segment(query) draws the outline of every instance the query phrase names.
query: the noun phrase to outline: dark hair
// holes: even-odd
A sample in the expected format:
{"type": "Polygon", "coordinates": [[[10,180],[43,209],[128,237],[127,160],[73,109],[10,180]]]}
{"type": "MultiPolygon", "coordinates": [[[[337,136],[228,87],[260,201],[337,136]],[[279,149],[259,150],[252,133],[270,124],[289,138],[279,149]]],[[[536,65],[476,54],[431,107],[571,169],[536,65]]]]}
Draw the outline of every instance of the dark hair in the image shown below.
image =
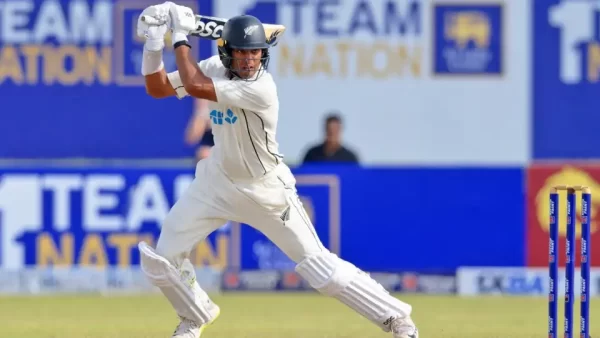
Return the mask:
{"type": "Polygon", "coordinates": [[[335,122],[342,123],[342,119],[340,115],[337,113],[331,113],[329,114],[328,114],[325,120],[325,126],[328,126],[330,123],[335,122]]]}

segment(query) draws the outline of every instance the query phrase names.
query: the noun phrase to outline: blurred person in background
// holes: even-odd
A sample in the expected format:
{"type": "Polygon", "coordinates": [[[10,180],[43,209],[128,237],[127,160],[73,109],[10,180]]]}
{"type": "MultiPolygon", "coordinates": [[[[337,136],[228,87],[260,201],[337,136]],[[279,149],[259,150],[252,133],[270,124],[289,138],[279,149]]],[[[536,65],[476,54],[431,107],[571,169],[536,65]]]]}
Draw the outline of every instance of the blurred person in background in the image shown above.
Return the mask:
{"type": "Polygon", "coordinates": [[[342,119],[339,113],[331,113],[326,117],[324,126],[325,134],[325,138],[323,142],[310,148],[304,157],[303,164],[320,162],[339,163],[351,163],[358,164],[359,162],[357,155],[352,151],[344,146],[341,139],[342,129],[342,119]]]}
{"type": "Polygon", "coordinates": [[[188,123],[185,133],[185,142],[190,146],[196,147],[195,156],[197,161],[207,158],[209,156],[211,148],[214,146],[214,142],[208,108],[208,101],[201,99],[194,99],[194,111],[188,123]]]}

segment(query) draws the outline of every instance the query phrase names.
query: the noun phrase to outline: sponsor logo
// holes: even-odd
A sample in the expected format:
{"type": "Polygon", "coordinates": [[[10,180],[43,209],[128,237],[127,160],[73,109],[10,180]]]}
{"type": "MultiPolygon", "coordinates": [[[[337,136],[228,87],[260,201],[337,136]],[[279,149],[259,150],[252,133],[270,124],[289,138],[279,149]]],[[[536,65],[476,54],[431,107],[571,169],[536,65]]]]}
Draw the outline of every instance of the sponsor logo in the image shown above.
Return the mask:
{"type": "MultiPolygon", "coordinates": [[[[127,86],[144,84],[144,79],[140,73],[144,39],[137,36],[137,22],[139,15],[148,4],[141,0],[91,1],[65,0],[61,1],[45,0],[13,0],[0,2],[0,21],[2,25],[0,32],[0,85],[7,83],[19,86],[89,86],[96,85],[105,86],[116,85],[127,86]]],[[[165,67],[171,71],[175,66],[174,57],[164,57],[165,67]]],[[[180,4],[195,8],[196,3],[183,0],[180,4]]],[[[171,48],[169,33],[166,44],[167,48],[171,48]]],[[[197,46],[196,41],[191,41],[192,45],[197,46]]]]}
{"type": "Polygon", "coordinates": [[[574,85],[582,82],[595,83],[600,82],[600,8],[595,1],[571,1],[563,0],[558,4],[549,8],[547,12],[547,21],[551,26],[560,30],[560,44],[555,52],[560,58],[560,80],[565,84],[574,85]]]}
{"type": "MultiPolygon", "coordinates": [[[[527,210],[530,210],[527,217],[527,266],[547,266],[549,260],[558,259],[559,264],[563,267],[567,259],[573,258],[574,263],[579,265],[581,261],[580,255],[559,255],[555,255],[556,249],[566,250],[566,243],[565,238],[567,230],[566,204],[566,192],[560,190],[558,207],[550,203],[550,191],[553,186],[563,185],[567,182],[572,185],[581,185],[590,187],[592,191],[600,191],[600,166],[591,165],[583,166],[561,165],[545,165],[534,165],[528,169],[527,182],[527,210]],[[549,229],[552,219],[549,218],[551,208],[557,208],[558,215],[559,241],[550,243],[551,254],[549,258],[549,229]]],[[[597,216],[600,211],[600,195],[592,193],[592,202],[589,206],[591,241],[591,246],[600,245],[600,234],[597,216]]],[[[577,191],[575,204],[576,222],[576,248],[581,248],[581,211],[584,206],[581,202],[581,193],[577,191]]],[[[592,250],[590,260],[595,261],[600,260],[600,252],[592,250]]],[[[584,243],[586,249],[588,244],[584,243]]]]}
{"type": "Polygon", "coordinates": [[[248,271],[228,272],[223,275],[223,289],[228,290],[241,290],[264,291],[270,291],[278,289],[278,287],[281,277],[280,273],[276,271],[263,271],[257,270],[255,271],[248,271]]]}
{"type": "MultiPolygon", "coordinates": [[[[27,266],[113,266],[126,267],[139,264],[139,253],[136,247],[141,240],[153,246],[159,233],[161,225],[171,206],[183,193],[193,179],[193,175],[180,173],[160,175],[141,171],[129,171],[125,173],[90,173],[8,174],[0,175],[0,251],[0,267],[17,269],[27,266]]],[[[218,268],[228,268],[231,242],[231,231],[217,231],[193,248],[190,258],[193,264],[218,268]]]]}
{"type": "MultiPolygon", "coordinates": [[[[457,293],[461,295],[476,295],[489,294],[506,295],[529,296],[540,296],[549,297],[550,302],[557,299],[550,296],[550,288],[560,284],[562,286],[554,290],[556,297],[568,299],[569,298],[567,285],[564,270],[559,271],[559,280],[550,284],[547,268],[521,268],[467,267],[457,269],[457,293]]],[[[590,276],[591,280],[596,280],[596,285],[590,285],[590,294],[592,297],[598,295],[600,290],[600,269],[592,268],[590,272],[590,276]]],[[[575,269],[575,276],[572,286],[575,287],[571,290],[575,296],[581,297],[581,289],[575,286],[581,285],[580,269],[575,269]]]]}
{"type": "MultiPolygon", "coordinates": [[[[360,0],[334,1],[317,0],[313,1],[257,1],[236,9],[259,17],[263,22],[281,24],[287,27],[286,34],[291,34],[277,43],[277,51],[273,54],[271,70],[281,77],[286,78],[356,79],[395,79],[402,78],[411,79],[423,77],[424,42],[423,25],[426,3],[421,0],[401,0],[367,1],[360,0]]],[[[230,6],[219,11],[219,15],[234,14],[230,6]]]]}
{"type": "Polygon", "coordinates": [[[214,39],[219,39],[221,36],[224,27],[225,21],[214,18],[207,17],[203,17],[197,21],[197,26],[196,30],[191,32],[191,34],[196,35],[202,37],[214,39]]]}
{"type": "Polygon", "coordinates": [[[434,64],[434,74],[450,74],[461,75],[473,74],[496,75],[501,74],[503,70],[503,53],[502,49],[503,29],[503,6],[499,4],[476,4],[471,3],[463,5],[449,4],[434,4],[434,34],[433,38],[434,52],[433,60],[434,64]]]}
{"type": "Polygon", "coordinates": [[[233,112],[231,109],[228,109],[225,114],[223,112],[216,110],[211,111],[209,115],[213,125],[222,125],[226,123],[231,125],[236,123],[238,119],[238,118],[233,112]]]}

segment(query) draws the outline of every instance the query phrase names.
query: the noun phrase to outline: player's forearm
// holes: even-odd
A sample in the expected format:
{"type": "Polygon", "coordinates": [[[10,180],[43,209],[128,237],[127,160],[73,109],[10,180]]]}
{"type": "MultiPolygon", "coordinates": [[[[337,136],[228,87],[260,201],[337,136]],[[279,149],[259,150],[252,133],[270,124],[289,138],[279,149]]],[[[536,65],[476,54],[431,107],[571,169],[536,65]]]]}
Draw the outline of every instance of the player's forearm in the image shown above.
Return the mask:
{"type": "Polygon", "coordinates": [[[183,85],[189,94],[189,87],[196,85],[197,79],[199,75],[203,75],[195,66],[190,57],[190,48],[186,46],[180,46],[175,49],[176,61],[177,66],[180,78],[183,85]]]}
{"type": "Polygon", "coordinates": [[[163,98],[177,95],[175,91],[168,79],[167,74],[164,69],[163,69],[158,72],[151,74],[145,76],[145,83],[146,91],[151,97],[156,98],[163,98]]]}
{"type": "Polygon", "coordinates": [[[189,95],[198,98],[210,100],[216,102],[216,96],[212,79],[203,74],[195,61],[191,58],[190,48],[186,46],[180,46],[175,49],[176,62],[182,84],[189,95]]]}
{"type": "Polygon", "coordinates": [[[161,98],[175,95],[175,92],[169,82],[164,68],[164,64],[162,58],[162,50],[157,50],[151,51],[147,49],[145,44],[143,52],[141,72],[145,79],[146,90],[149,95],[155,98],[161,98]]]}

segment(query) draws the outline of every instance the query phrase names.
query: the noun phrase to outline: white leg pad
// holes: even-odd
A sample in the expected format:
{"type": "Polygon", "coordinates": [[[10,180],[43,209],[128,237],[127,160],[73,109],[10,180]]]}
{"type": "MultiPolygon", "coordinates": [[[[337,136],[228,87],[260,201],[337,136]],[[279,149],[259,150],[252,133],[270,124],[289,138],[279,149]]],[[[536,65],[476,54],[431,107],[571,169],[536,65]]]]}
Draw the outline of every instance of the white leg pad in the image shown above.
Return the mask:
{"type": "Polygon", "coordinates": [[[145,242],[142,242],[137,245],[140,252],[141,262],[141,268],[151,283],[155,286],[159,288],[169,301],[179,316],[194,321],[199,325],[207,324],[214,320],[220,311],[217,305],[212,302],[204,290],[198,285],[192,264],[186,259],[181,267],[177,268],[165,258],[159,255],[145,242]]]}
{"type": "Polygon", "coordinates": [[[334,254],[328,252],[307,257],[296,266],[296,271],[314,288],[323,294],[337,299],[375,324],[385,331],[389,333],[391,323],[394,319],[408,317],[413,309],[410,305],[399,300],[391,295],[378,283],[365,273],[352,264],[339,258],[334,254]]]}

